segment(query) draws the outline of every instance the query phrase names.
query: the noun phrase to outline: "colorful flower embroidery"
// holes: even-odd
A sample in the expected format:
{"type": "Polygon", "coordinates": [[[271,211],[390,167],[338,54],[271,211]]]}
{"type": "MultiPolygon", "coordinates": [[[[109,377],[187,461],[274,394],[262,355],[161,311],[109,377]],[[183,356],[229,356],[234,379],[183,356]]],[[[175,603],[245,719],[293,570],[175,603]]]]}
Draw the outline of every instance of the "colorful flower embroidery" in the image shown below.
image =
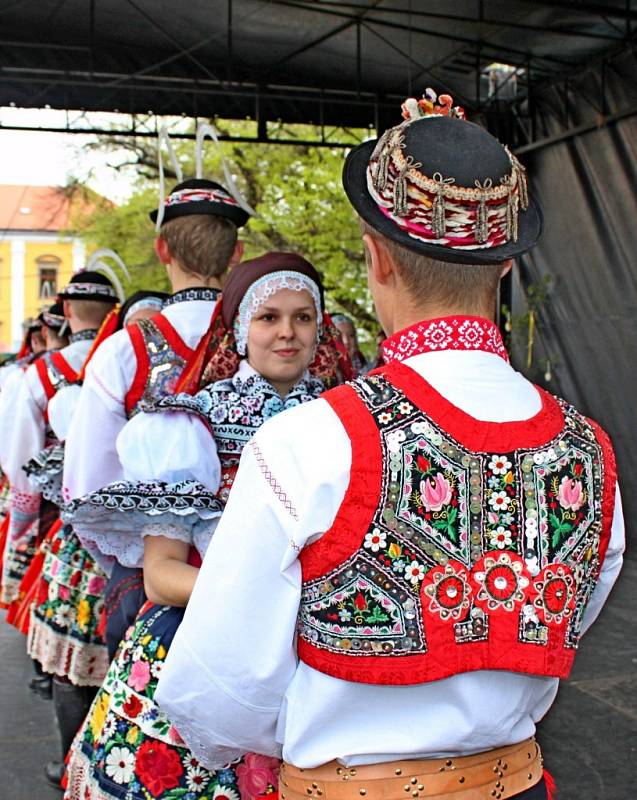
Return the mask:
{"type": "Polygon", "coordinates": [[[141,654],[139,654],[138,660],[133,662],[128,680],[130,686],[140,692],[144,690],[150,680],[151,675],[149,662],[141,660],[141,654]]]}
{"type": "Polygon", "coordinates": [[[132,779],[134,774],[135,756],[131,751],[123,747],[115,747],[112,748],[106,757],[106,764],[105,766],[106,774],[119,784],[128,784],[132,779]]]}
{"type": "Polygon", "coordinates": [[[386,533],[380,531],[377,527],[371,532],[365,535],[364,547],[369,549],[375,553],[386,546],[386,533]]]}

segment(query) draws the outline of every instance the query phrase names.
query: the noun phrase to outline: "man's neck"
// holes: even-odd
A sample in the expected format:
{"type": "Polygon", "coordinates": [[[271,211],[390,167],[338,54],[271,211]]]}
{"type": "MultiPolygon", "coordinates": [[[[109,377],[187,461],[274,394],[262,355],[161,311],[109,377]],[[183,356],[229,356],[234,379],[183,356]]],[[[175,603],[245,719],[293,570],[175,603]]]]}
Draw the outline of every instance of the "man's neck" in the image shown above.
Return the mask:
{"type": "Polygon", "coordinates": [[[176,273],[172,275],[171,286],[173,294],[186,289],[206,287],[213,289],[222,289],[221,282],[217,277],[204,278],[200,276],[183,273],[176,273]]]}
{"type": "Polygon", "coordinates": [[[76,320],[69,320],[69,327],[72,334],[78,333],[85,330],[97,330],[100,326],[92,322],[83,322],[76,320]]]}

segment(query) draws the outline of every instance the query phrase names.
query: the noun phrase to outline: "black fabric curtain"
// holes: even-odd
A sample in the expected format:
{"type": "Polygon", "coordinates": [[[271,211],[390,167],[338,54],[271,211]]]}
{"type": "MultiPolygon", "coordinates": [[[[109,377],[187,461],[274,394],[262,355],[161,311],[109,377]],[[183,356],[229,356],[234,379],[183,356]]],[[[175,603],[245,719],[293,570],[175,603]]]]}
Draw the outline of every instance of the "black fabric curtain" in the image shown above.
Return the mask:
{"type": "MultiPolygon", "coordinates": [[[[599,422],[609,432],[615,447],[629,543],[636,536],[634,523],[637,513],[637,115],[628,115],[608,125],[520,155],[528,170],[531,191],[541,202],[545,220],[544,232],[538,246],[518,263],[512,291],[513,320],[526,313],[530,287],[539,285],[546,274],[552,276],[547,299],[538,305],[531,376],[557,394],[562,395],[599,422]]],[[[607,91],[614,102],[637,109],[637,64],[633,57],[622,73],[614,73],[607,91]]],[[[526,373],[528,331],[513,339],[513,360],[517,367],[526,373]]],[[[549,96],[543,101],[558,107],[559,95],[549,96]]],[[[551,134],[550,113],[546,133],[551,134]]]]}

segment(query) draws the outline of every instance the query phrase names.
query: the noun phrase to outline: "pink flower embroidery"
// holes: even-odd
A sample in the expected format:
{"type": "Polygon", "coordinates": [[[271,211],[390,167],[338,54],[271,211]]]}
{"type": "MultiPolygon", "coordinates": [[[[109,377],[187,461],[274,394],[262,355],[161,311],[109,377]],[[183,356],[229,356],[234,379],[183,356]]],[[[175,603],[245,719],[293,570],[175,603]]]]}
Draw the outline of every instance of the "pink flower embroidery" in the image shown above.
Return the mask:
{"type": "Polygon", "coordinates": [[[104,578],[100,576],[92,576],[88,583],[87,590],[89,594],[94,595],[99,595],[103,593],[105,586],[106,582],[104,578]]]}
{"type": "Polygon", "coordinates": [[[277,759],[270,757],[253,753],[249,753],[244,756],[243,763],[236,766],[237,781],[242,800],[251,800],[266,793],[269,785],[276,789],[278,780],[278,774],[280,763],[277,759]]]}
{"type": "Polygon", "coordinates": [[[564,476],[561,481],[558,493],[558,499],[561,507],[565,509],[570,509],[576,512],[582,506],[585,500],[584,492],[581,481],[572,480],[568,476],[564,476]]]}
{"type": "Polygon", "coordinates": [[[437,473],[433,479],[427,479],[420,482],[420,486],[421,498],[424,506],[430,511],[440,511],[442,507],[448,504],[452,497],[452,492],[450,484],[442,473],[437,473]]]}
{"type": "Polygon", "coordinates": [[[151,675],[149,663],[145,661],[139,660],[133,663],[128,680],[128,683],[133,689],[142,692],[150,680],[151,675]]]}
{"type": "Polygon", "coordinates": [[[63,585],[59,585],[58,595],[59,599],[65,601],[70,598],[70,592],[69,588],[63,585]]]}

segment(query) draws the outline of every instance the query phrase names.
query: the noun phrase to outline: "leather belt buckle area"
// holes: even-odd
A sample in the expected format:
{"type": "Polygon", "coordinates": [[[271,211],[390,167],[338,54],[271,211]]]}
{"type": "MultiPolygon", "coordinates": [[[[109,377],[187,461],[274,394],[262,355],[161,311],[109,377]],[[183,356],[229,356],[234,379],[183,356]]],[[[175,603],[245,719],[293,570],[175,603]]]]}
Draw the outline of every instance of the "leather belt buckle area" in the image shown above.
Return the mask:
{"type": "Polygon", "coordinates": [[[281,769],[279,792],[282,800],[425,800],[430,797],[439,800],[506,800],[533,786],[542,779],[543,767],[540,749],[533,738],[515,745],[475,755],[443,759],[401,761],[353,767],[346,767],[335,761],[310,769],[299,769],[284,762],[281,769]]]}

